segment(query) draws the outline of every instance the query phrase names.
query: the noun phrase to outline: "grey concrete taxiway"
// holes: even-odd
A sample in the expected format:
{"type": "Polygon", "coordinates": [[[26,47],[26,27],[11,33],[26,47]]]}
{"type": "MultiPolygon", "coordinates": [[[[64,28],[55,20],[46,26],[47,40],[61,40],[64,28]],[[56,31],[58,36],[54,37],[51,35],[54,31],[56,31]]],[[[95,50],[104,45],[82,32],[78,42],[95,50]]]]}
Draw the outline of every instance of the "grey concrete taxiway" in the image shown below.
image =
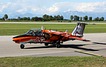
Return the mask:
{"type": "Polygon", "coordinates": [[[43,45],[45,44],[27,44],[25,45],[25,49],[20,49],[20,44],[17,44],[12,41],[12,37],[14,36],[0,36],[0,57],[8,57],[23,56],[35,56],[39,57],[44,56],[90,56],[95,55],[102,56],[106,57],[106,33],[94,33],[92,34],[84,34],[84,38],[91,40],[91,42],[74,41],[68,41],[63,43],[61,47],[62,48],[51,47],[53,46],[48,47],[48,48],[43,45]]]}

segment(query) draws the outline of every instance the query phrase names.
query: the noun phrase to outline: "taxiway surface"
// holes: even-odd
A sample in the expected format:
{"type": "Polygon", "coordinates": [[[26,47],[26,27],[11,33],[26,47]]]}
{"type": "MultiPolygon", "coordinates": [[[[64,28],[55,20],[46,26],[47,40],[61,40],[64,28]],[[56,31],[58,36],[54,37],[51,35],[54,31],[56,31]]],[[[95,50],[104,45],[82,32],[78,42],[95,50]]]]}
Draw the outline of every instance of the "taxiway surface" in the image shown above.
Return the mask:
{"type": "Polygon", "coordinates": [[[19,47],[20,45],[13,42],[12,39],[13,36],[0,36],[0,57],[8,57],[23,56],[39,56],[37,57],[46,56],[92,56],[92,54],[101,56],[105,56],[106,58],[106,33],[94,33],[90,34],[84,34],[84,38],[91,40],[93,42],[89,42],[75,41],[68,41],[63,43],[61,47],[62,48],[51,47],[51,46],[47,48],[47,47],[44,46],[44,44],[26,44],[25,49],[20,49],[19,47]],[[82,51],[84,52],[79,52],[82,51]]]}

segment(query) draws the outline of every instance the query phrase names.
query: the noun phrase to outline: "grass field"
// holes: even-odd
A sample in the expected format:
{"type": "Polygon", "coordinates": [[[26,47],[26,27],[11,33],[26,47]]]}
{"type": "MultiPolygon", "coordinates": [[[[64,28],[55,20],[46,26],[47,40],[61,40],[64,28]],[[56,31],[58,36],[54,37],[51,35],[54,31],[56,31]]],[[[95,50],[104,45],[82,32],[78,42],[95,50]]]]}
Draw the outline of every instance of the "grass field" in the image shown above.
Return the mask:
{"type": "MultiPolygon", "coordinates": [[[[47,29],[50,29],[62,31],[68,30],[68,32],[72,32],[72,31],[76,25],[77,24],[12,24],[6,23],[8,24],[0,24],[0,35],[16,35],[21,34],[26,32],[30,29],[35,28],[41,28],[39,27],[43,26],[47,29]]],[[[91,25],[87,25],[85,31],[85,33],[106,33],[106,24],[98,24],[94,25],[90,24],[91,25]]]]}
{"type": "Polygon", "coordinates": [[[93,57],[19,57],[5,58],[0,58],[0,67],[106,67],[106,58],[100,57],[95,57],[97,56],[93,57]]]}

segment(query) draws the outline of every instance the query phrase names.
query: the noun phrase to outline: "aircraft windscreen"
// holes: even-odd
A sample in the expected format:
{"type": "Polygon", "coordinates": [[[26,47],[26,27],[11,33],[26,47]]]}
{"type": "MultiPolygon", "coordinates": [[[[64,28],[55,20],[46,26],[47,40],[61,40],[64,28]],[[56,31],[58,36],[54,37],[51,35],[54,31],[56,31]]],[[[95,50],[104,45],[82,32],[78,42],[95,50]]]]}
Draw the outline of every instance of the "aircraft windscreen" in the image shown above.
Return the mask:
{"type": "Polygon", "coordinates": [[[37,36],[42,34],[42,33],[41,29],[32,29],[34,30],[30,30],[26,33],[29,35],[37,36]]]}
{"type": "Polygon", "coordinates": [[[34,35],[34,31],[33,30],[29,30],[26,34],[30,35],[34,35]]]}

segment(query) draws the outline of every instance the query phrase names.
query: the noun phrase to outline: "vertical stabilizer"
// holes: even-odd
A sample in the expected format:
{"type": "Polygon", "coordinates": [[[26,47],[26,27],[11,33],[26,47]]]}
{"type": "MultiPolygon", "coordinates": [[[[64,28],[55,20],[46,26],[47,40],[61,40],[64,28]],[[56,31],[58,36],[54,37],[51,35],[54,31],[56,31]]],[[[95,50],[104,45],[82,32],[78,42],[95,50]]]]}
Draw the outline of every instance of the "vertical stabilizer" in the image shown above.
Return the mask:
{"type": "Polygon", "coordinates": [[[83,37],[83,34],[85,27],[86,24],[84,23],[77,23],[77,25],[73,31],[72,34],[74,36],[83,37]]]}

